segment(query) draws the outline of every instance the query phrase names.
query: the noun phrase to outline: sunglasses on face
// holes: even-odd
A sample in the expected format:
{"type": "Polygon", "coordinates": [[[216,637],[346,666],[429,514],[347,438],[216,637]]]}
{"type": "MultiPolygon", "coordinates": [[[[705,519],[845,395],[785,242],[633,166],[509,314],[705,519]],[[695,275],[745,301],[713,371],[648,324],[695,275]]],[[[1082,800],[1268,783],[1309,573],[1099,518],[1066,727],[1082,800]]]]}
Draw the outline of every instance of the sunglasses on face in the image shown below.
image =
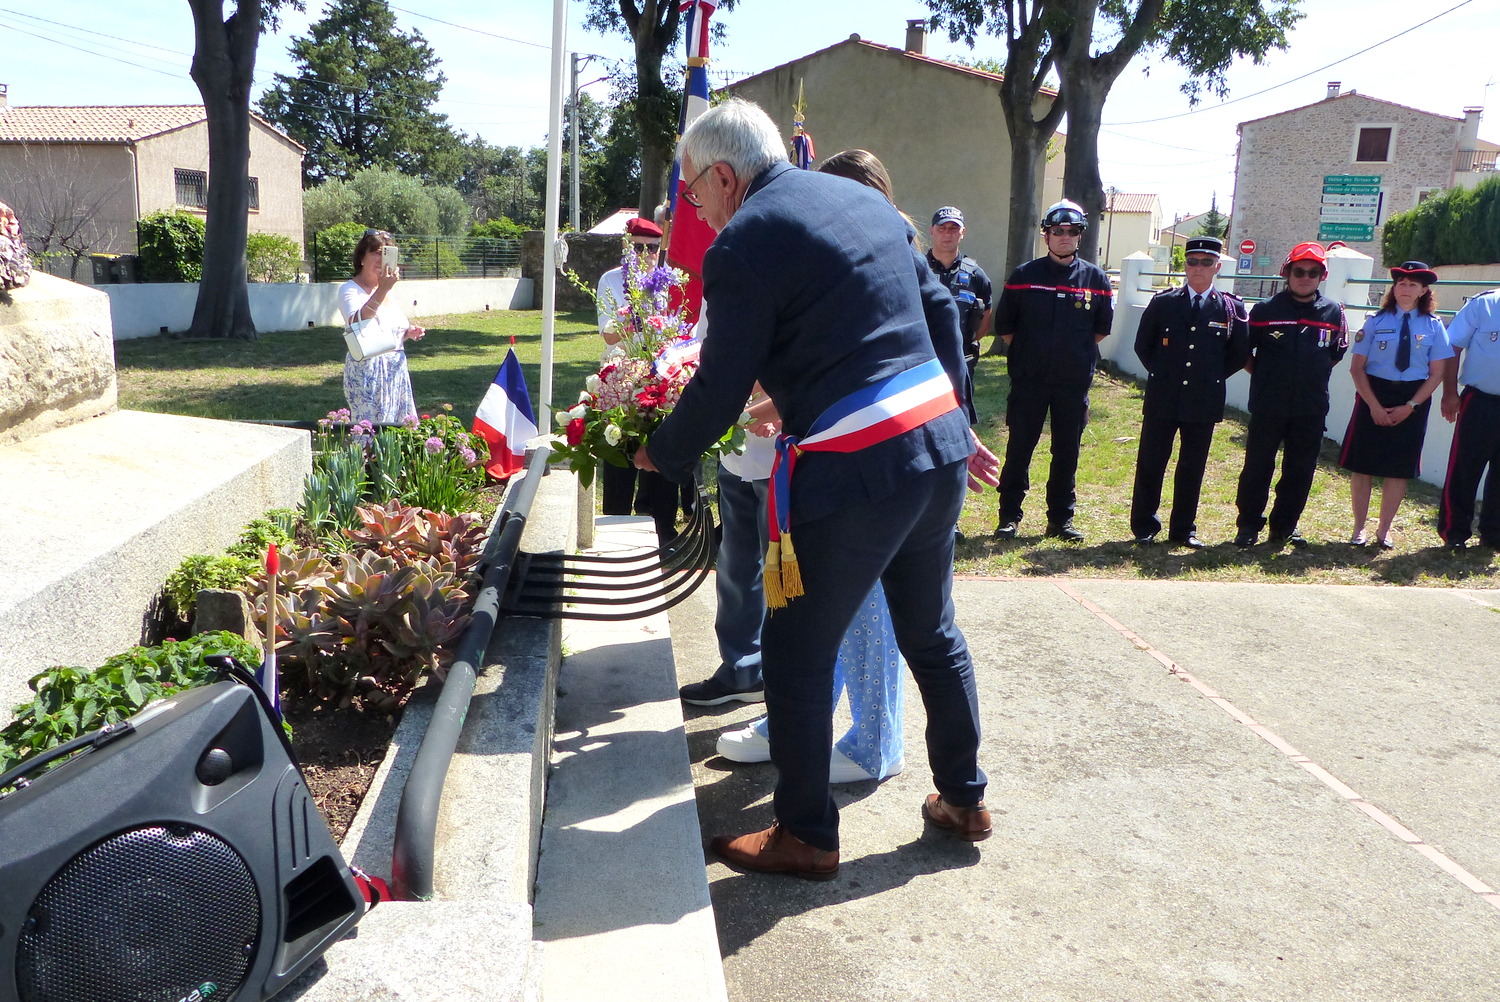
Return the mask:
{"type": "Polygon", "coordinates": [[[1079,237],[1083,232],[1081,228],[1076,226],[1055,226],[1050,228],[1049,232],[1051,236],[1068,237],[1079,237]]]}
{"type": "Polygon", "coordinates": [[[710,164],[699,172],[692,181],[685,186],[682,193],[683,200],[690,206],[694,208],[702,208],[703,204],[693,191],[693,188],[698,182],[714,165],[710,164]]]}
{"type": "Polygon", "coordinates": [[[1322,278],[1322,268],[1303,268],[1294,266],[1290,270],[1290,276],[1298,278],[1322,278]]]}
{"type": "Polygon", "coordinates": [[[637,253],[646,252],[655,252],[659,250],[659,243],[636,242],[632,244],[633,248],[637,253]]]}
{"type": "Polygon", "coordinates": [[[1187,258],[1186,265],[1190,267],[1211,267],[1216,263],[1217,259],[1209,258],[1187,258]]]}

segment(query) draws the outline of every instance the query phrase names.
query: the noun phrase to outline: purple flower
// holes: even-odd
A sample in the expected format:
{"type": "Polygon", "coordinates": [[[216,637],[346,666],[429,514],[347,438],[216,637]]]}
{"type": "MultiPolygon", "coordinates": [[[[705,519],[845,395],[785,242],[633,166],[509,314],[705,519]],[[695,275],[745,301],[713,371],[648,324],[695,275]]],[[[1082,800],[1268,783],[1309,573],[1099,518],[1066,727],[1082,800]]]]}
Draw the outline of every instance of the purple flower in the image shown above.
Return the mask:
{"type": "Polygon", "coordinates": [[[653,296],[659,295],[675,285],[675,276],[671,268],[657,267],[642,275],[640,282],[640,286],[642,290],[653,296]]]}
{"type": "Polygon", "coordinates": [[[363,419],[354,427],[359,433],[365,435],[373,435],[374,431],[374,424],[368,419],[363,419]]]}
{"type": "Polygon", "coordinates": [[[409,429],[417,427],[420,421],[416,414],[409,414],[402,419],[402,426],[409,429]]]}
{"type": "Polygon", "coordinates": [[[432,436],[425,441],[424,446],[428,454],[435,455],[444,451],[445,446],[443,441],[440,437],[432,436]]]}
{"type": "Polygon", "coordinates": [[[473,467],[477,461],[477,456],[474,451],[466,446],[461,446],[458,451],[460,457],[466,467],[473,467]]]}

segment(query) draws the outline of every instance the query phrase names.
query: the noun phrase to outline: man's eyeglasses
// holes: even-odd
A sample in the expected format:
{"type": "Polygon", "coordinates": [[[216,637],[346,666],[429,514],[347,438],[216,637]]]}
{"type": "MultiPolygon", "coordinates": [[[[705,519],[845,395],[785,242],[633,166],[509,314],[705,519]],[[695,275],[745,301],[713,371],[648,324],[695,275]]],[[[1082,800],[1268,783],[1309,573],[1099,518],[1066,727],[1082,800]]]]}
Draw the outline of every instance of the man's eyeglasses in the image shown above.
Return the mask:
{"type": "Polygon", "coordinates": [[[682,192],[682,198],[688,205],[694,208],[702,208],[703,204],[693,191],[695,184],[715,165],[711,163],[700,171],[691,182],[686,185],[682,192]]]}
{"type": "Polygon", "coordinates": [[[1185,263],[1189,267],[1210,267],[1217,263],[1217,259],[1213,258],[1188,258],[1185,263]]]}
{"type": "Polygon", "coordinates": [[[1083,231],[1082,228],[1075,226],[1052,226],[1049,231],[1050,235],[1055,236],[1076,237],[1080,237],[1083,231]]]}
{"type": "Polygon", "coordinates": [[[1321,278],[1323,273],[1323,269],[1314,267],[1304,268],[1294,266],[1289,270],[1290,277],[1303,278],[1321,278]]]}

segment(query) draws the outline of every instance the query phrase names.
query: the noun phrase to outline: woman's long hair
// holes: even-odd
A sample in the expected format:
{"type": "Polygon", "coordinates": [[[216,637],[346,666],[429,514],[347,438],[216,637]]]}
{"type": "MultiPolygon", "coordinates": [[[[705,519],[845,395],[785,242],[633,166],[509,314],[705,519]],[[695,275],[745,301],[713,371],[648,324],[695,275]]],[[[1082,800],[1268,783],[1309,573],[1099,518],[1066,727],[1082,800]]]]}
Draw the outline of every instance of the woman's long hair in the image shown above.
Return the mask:
{"type": "MultiPolygon", "coordinates": [[[[893,186],[889,173],[880,160],[871,152],[861,149],[852,149],[839,152],[827,158],[818,166],[818,171],[850,179],[881,192],[894,205],[893,186]]],[[[920,232],[911,218],[897,206],[897,211],[917,235],[918,250],[924,250],[920,232]]]]}
{"type": "MultiPolygon", "coordinates": [[[[1437,307],[1437,299],[1430,285],[1425,287],[1423,292],[1416,302],[1416,310],[1423,315],[1432,315],[1437,307]]],[[[1388,312],[1394,314],[1400,311],[1394,296],[1394,285],[1384,293],[1379,312],[1388,312]]]]}

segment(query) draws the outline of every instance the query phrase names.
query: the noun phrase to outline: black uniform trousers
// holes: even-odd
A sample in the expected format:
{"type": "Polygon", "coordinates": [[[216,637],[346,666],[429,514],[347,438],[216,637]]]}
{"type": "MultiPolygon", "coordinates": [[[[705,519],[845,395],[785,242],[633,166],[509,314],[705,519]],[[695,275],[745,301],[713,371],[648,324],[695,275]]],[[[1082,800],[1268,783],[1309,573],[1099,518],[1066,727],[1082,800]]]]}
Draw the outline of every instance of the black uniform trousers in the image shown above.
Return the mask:
{"type": "Polygon", "coordinates": [[[1442,539],[1449,544],[1467,541],[1471,534],[1477,493],[1483,477],[1484,495],[1478,526],[1479,538],[1489,546],[1500,542],[1500,477],[1495,473],[1500,467],[1500,396],[1469,387],[1463,392],[1453,436],[1448,467],[1440,505],[1439,528],[1442,539]]]}
{"type": "Polygon", "coordinates": [[[1270,536],[1280,539],[1295,532],[1309,495],[1325,430],[1325,415],[1270,413],[1252,413],[1248,428],[1245,463],[1237,485],[1238,530],[1258,533],[1268,522],[1263,515],[1268,500],[1278,452],[1284,449],[1281,476],[1276,485],[1276,499],[1269,516],[1270,536]]]}
{"type": "MultiPolygon", "coordinates": [[[[676,526],[679,498],[685,499],[694,488],[690,485],[684,487],[654,471],[639,471],[634,466],[622,468],[603,462],[601,472],[602,510],[605,515],[631,515],[632,496],[635,495],[636,514],[650,514],[654,522],[660,545],[667,545],[678,533],[676,526]]],[[[690,506],[683,503],[684,511],[690,506]]]]}
{"type": "Polygon", "coordinates": [[[1145,417],[1143,423],[1138,451],[1130,517],[1131,530],[1135,537],[1155,536],[1163,527],[1158,515],[1165,472],[1175,440],[1180,432],[1181,445],[1174,477],[1174,488],[1168,535],[1174,539],[1183,539],[1196,533],[1196,517],[1204,474],[1216,422],[1180,422],[1172,419],[1145,417]]]}
{"type": "Polygon", "coordinates": [[[1005,457],[998,485],[1000,524],[1022,521],[1024,498],[1030,487],[1029,466],[1044,427],[1050,416],[1051,429],[1051,461],[1046,488],[1047,520],[1049,526],[1061,526],[1073,518],[1076,501],[1076,476],[1082,435],[1089,419],[1089,384],[1013,383],[1008,396],[1006,418],[1008,433],[1005,457]]]}

